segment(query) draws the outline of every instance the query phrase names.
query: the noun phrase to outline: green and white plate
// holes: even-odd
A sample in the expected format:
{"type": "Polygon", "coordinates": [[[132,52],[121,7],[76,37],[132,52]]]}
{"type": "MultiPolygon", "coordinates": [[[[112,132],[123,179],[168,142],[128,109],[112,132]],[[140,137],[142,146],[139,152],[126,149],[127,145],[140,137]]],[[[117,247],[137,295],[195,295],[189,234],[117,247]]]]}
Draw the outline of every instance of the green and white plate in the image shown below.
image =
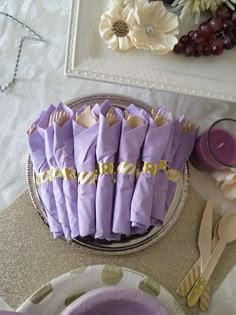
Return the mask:
{"type": "Polygon", "coordinates": [[[171,315],[186,315],[182,309],[177,303],[173,296],[158,283],[150,277],[127,268],[109,265],[95,265],[74,270],[59,277],[53,280],[40,289],[29,298],[18,308],[17,312],[28,312],[37,315],[58,315],[70,304],[84,294],[89,292],[92,290],[104,287],[113,286],[128,288],[134,288],[145,291],[147,293],[157,298],[166,308],[171,315]]]}

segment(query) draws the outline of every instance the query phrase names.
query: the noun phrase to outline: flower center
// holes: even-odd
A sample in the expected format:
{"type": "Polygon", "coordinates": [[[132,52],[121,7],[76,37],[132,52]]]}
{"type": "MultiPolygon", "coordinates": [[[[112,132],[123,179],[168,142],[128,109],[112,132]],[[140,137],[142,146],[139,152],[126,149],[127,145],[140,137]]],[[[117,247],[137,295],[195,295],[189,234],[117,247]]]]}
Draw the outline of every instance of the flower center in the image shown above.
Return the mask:
{"type": "Polygon", "coordinates": [[[155,29],[152,25],[148,25],[146,28],[146,32],[150,35],[154,34],[155,33],[155,29]]]}
{"type": "Polygon", "coordinates": [[[113,24],[112,31],[117,37],[124,37],[129,33],[129,29],[127,23],[123,21],[119,20],[117,21],[113,24]]]}

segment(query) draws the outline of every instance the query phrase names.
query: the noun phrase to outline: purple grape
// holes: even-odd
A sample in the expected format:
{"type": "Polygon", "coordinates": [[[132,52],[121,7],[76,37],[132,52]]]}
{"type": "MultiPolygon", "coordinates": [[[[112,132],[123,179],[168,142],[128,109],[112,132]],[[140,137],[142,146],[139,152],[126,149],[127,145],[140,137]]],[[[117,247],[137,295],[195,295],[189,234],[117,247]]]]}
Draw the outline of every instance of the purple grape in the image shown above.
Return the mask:
{"type": "Polygon", "coordinates": [[[224,20],[225,19],[227,19],[231,17],[231,15],[230,10],[225,6],[220,7],[217,11],[216,14],[219,18],[220,18],[224,20]]]}
{"type": "Polygon", "coordinates": [[[236,40],[236,36],[235,35],[232,31],[228,31],[230,32],[225,33],[225,37],[227,37],[227,36],[231,38],[231,39],[234,43],[235,45],[236,40]]]}
{"type": "Polygon", "coordinates": [[[195,46],[191,44],[189,44],[185,47],[184,52],[187,57],[192,56],[194,56],[195,52],[195,46]]]}
{"type": "Polygon", "coordinates": [[[194,56],[197,57],[201,56],[202,54],[203,56],[203,46],[201,45],[197,45],[195,48],[194,56]]]}
{"type": "Polygon", "coordinates": [[[229,31],[233,30],[234,26],[234,23],[230,20],[225,20],[223,23],[223,30],[225,31],[229,31]]]}
{"type": "Polygon", "coordinates": [[[194,33],[192,38],[195,42],[195,43],[199,44],[207,42],[209,37],[208,33],[205,32],[201,30],[199,30],[194,33]]]}
{"type": "Polygon", "coordinates": [[[185,35],[181,37],[179,41],[181,41],[179,42],[185,45],[191,42],[191,38],[189,36],[185,35]]]}
{"type": "Polygon", "coordinates": [[[211,49],[209,45],[205,45],[203,48],[203,55],[206,56],[210,56],[211,54],[211,49]]]}
{"type": "Polygon", "coordinates": [[[180,54],[184,52],[184,45],[183,44],[179,42],[180,43],[177,43],[174,47],[174,51],[176,54],[180,54]]]}
{"type": "Polygon", "coordinates": [[[218,39],[214,40],[211,44],[211,52],[212,54],[218,56],[216,55],[220,55],[222,54],[224,49],[222,40],[218,39]]]}
{"type": "MultiPolygon", "coordinates": [[[[224,32],[220,31],[220,32],[215,33],[215,38],[218,39],[223,39],[224,37],[224,32]]],[[[214,38],[211,39],[214,40],[214,38]]]]}
{"type": "Polygon", "coordinates": [[[221,30],[223,25],[222,20],[220,19],[221,18],[215,17],[211,19],[209,23],[210,27],[212,31],[213,32],[217,32],[221,30]]]}
{"type": "Polygon", "coordinates": [[[231,36],[229,35],[227,35],[223,40],[223,44],[225,49],[228,50],[232,49],[234,46],[234,42],[231,36]]]}
{"type": "Polygon", "coordinates": [[[203,31],[207,33],[211,33],[212,32],[211,25],[210,27],[209,22],[204,22],[199,25],[199,30],[203,31]]]}
{"type": "Polygon", "coordinates": [[[195,31],[191,30],[190,32],[189,30],[188,37],[190,37],[192,40],[193,34],[194,36],[195,31]]]}
{"type": "Polygon", "coordinates": [[[234,25],[236,25],[236,12],[235,10],[232,14],[231,19],[234,25]]]}

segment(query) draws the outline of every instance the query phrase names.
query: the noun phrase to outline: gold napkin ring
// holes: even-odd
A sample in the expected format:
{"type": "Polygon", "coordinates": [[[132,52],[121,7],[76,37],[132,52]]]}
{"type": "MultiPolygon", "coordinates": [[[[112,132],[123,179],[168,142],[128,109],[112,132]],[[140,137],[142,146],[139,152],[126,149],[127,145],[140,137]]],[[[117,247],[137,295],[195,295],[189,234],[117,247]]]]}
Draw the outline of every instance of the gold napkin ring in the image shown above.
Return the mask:
{"type": "Polygon", "coordinates": [[[63,179],[68,180],[73,180],[77,179],[77,177],[76,170],[73,168],[65,168],[61,169],[61,172],[63,179]]]}
{"type": "Polygon", "coordinates": [[[140,168],[138,168],[135,170],[135,174],[136,178],[139,176],[141,171],[140,168]]]}
{"type": "Polygon", "coordinates": [[[158,165],[154,164],[151,162],[144,162],[142,172],[145,173],[151,174],[152,176],[156,176],[158,171],[158,165]]]}
{"type": "Polygon", "coordinates": [[[78,183],[81,184],[92,184],[96,182],[97,178],[97,170],[96,170],[92,172],[80,172],[78,175],[78,183]]]}
{"type": "Polygon", "coordinates": [[[103,175],[107,174],[110,175],[114,174],[114,163],[110,162],[106,163],[100,163],[98,164],[99,170],[99,175],[103,175]]]}
{"type": "Polygon", "coordinates": [[[171,181],[176,182],[179,180],[180,176],[180,172],[177,170],[173,169],[169,169],[167,172],[168,179],[171,181]]]}
{"type": "Polygon", "coordinates": [[[148,173],[152,175],[152,176],[156,176],[158,171],[160,170],[163,171],[168,171],[169,167],[168,165],[168,161],[164,160],[160,160],[160,161],[159,165],[155,164],[154,164],[151,162],[144,162],[142,171],[145,173],[148,173]]]}
{"type": "Polygon", "coordinates": [[[118,174],[124,174],[135,175],[136,168],[136,164],[135,163],[131,163],[126,161],[122,162],[121,162],[118,164],[117,171],[118,174]]]}
{"type": "Polygon", "coordinates": [[[39,186],[45,183],[53,181],[54,178],[59,177],[64,179],[65,180],[72,180],[77,179],[77,177],[76,170],[73,168],[62,168],[62,169],[51,167],[50,169],[43,172],[39,173],[36,174],[36,185],[39,186]]]}
{"type": "Polygon", "coordinates": [[[36,173],[35,178],[37,187],[38,186],[39,186],[47,182],[51,181],[51,174],[50,170],[46,170],[46,171],[40,173],[36,173]]]}
{"type": "Polygon", "coordinates": [[[52,167],[50,170],[51,170],[51,178],[52,180],[57,177],[64,178],[62,179],[68,180],[72,180],[77,179],[77,177],[76,170],[73,168],[63,168],[61,169],[52,167]]]}
{"type": "Polygon", "coordinates": [[[168,161],[164,160],[160,160],[160,162],[158,168],[160,170],[167,171],[168,169],[168,161]]]}

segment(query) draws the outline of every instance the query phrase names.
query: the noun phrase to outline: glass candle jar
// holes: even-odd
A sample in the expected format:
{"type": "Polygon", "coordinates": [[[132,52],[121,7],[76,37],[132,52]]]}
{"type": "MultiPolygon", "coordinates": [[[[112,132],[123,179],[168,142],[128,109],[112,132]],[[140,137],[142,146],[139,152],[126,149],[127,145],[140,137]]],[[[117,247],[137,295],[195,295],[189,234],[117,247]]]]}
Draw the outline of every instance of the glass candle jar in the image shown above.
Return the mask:
{"type": "Polygon", "coordinates": [[[210,129],[198,138],[191,156],[191,161],[194,166],[198,169],[202,171],[212,171],[219,170],[236,167],[236,120],[227,118],[216,121],[210,128],[210,129]]]}

